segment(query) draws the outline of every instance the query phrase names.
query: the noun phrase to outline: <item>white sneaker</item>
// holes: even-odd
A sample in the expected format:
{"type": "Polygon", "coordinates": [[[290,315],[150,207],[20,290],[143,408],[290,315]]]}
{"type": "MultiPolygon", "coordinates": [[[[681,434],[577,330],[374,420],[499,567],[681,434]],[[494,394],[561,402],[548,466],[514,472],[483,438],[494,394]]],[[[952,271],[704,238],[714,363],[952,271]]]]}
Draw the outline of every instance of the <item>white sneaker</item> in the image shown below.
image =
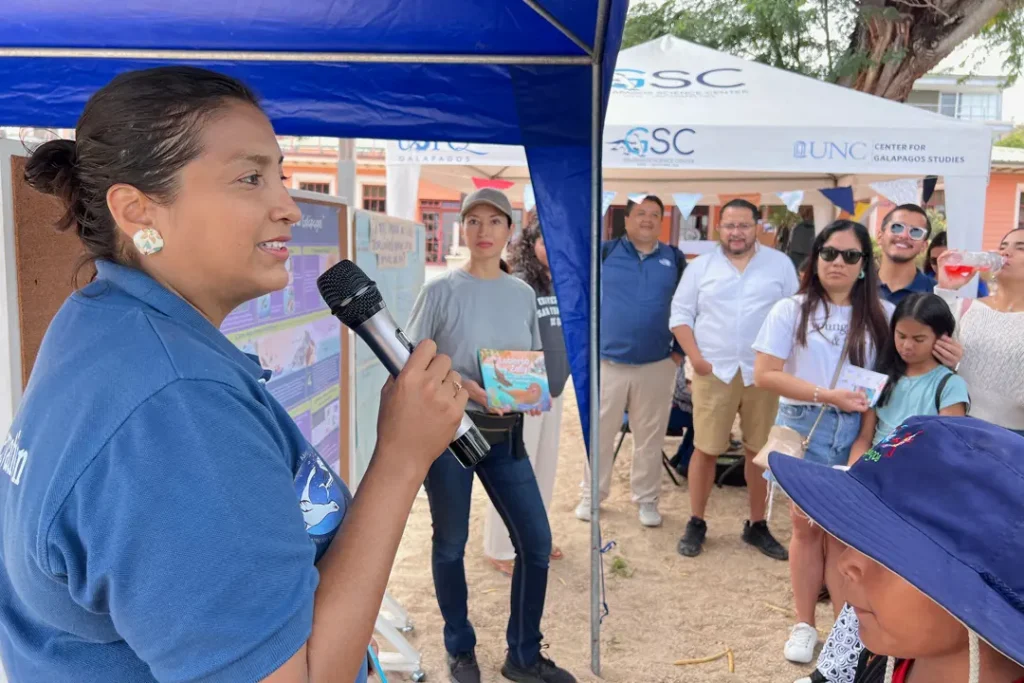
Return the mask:
{"type": "Polygon", "coordinates": [[[811,663],[818,640],[818,633],[816,628],[806,623],[798,623],[793,628],[784,649],[784,655],[787,660],[794,663],[803,664],[811,663]]]}
{"type": "Polygon", "coordinates": [[[649,503],[639,503],[639,519],[641,524],[646,527],[657,527],[662,525],[662,517],[658,511],[656,501],[649,503]]]}
{"type": "Polygon", "coordinates": [[[581,497],[580,501],[575,510],[575,514],[576,518],[587,523],[591,521],[591,506],[592,502],[589,494],[585,494],[581,497]]]}

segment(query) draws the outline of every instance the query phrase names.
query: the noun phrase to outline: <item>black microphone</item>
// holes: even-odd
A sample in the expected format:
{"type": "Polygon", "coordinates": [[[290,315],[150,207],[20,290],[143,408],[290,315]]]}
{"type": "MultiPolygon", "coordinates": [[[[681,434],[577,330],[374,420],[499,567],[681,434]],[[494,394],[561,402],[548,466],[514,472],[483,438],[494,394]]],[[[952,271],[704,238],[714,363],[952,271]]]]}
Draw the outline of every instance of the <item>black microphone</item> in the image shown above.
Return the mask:
{"type": "MultiPolygon", "coordinates": [[[[354,263],[348,260],[342,260],[322,274],[317,281],[319,292],[335,317],[361,337],[375,354],[392,376],[397,377],[415,348],[398,326],[389,312],[375,283],[354,263]]],[[[455,438],[449,447],[459,462],[467,468],[477,465],[489,452],[490,446],[468,415],[464,415],[455,438]]]]}

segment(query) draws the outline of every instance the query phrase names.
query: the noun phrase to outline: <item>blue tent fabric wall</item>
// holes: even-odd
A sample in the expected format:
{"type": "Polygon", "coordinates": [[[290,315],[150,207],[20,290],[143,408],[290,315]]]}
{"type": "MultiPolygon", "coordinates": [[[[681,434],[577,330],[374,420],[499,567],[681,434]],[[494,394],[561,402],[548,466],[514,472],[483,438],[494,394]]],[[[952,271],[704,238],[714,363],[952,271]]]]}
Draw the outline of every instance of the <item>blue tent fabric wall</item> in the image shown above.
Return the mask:
{"type": "MultiPolygon", "coordinates": [[[[259,92],[278,134],[474,142],[525,145],[551,261],[585,437],[589,435],[590,243],[601,236],[591,217],[591,109],[592,61],[584,49],[522,0],[311,0],[301,3],[261,3],[258,8],[231,0],[208,0],[202,3],[168,3],[164,0],[6,0],[0,32],[0,125],[72,128],[89,96],[120,72],[170,63],[188,63],[225,72],[246,81],[259,92]],[[354,53],[409,55],[409,63],[354,61],[354,53]],[[504,56],[499,64],[456,63],[461,56],[473,61],[486,56],[504,56]],[[421,58],[416,55],[452,56],[451,63],[421,58]],[[532,60],[552,63],[516,64],[532,60]]],[[[606,102],[628,4],[627,0],[540,0],[539,4],[590,50],[596,45],[600,10],[607,11],[599,63],[603,69],[602,107],[606,102]]]]}

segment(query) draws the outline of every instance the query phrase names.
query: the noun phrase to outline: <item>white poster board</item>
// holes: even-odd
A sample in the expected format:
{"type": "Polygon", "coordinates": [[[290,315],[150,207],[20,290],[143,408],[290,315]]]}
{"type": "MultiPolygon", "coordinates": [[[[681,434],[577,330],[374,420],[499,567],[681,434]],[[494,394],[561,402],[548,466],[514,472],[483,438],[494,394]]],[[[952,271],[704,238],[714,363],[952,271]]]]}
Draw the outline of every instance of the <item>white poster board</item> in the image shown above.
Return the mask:
{"type": "MultiPolygon", "coordinates": [[[[414,303],[424,283],[425,275],[425,227],[421,224],[357,209],[353,216],[354,261],[377,285],[392,316],[401,328],[406,325],[414,303]]],[[[354,372],[355,448],[352,454],[352,480],[349,484],[355,489],[366,470],[376,444],[376,434],[380,391],[388,376],[388,372],[365,343],[356,337],[354,372]]]]}

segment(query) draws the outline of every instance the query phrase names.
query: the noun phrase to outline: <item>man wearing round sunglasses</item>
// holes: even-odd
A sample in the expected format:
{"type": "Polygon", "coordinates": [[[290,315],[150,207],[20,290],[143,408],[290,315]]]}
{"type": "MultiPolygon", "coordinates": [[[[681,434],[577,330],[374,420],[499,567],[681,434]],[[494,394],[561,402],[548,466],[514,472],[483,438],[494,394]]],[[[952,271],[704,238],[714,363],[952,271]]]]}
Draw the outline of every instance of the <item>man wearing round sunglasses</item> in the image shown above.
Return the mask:
{"type": "MultiPolygon", "coordinates": [[[[916,260],[928,247],[932,229],[930,220],[925,210],[916,204],[902,204],[890,211],[884,218],[877,236],[882,254],[879,265],[880,295],[895,306],[911,293],[931,293],[935,287],[936,281],[917,268],[916,260]]],[[[933,352],[937,360],[955,371],[963,355],[962,345],[946,335],[937,341],[933,352]]]]}
{"type": "Polygon", "coordinates": [[[882,297],[896,305],[909,294],[931,292],[936,283],[916,267],[916,260],[927,248],[932,229],[930,220],[924,209],[914,204],[902,204],[884,216],[877,238],[883,252],[879,268],[882,297]]]}

